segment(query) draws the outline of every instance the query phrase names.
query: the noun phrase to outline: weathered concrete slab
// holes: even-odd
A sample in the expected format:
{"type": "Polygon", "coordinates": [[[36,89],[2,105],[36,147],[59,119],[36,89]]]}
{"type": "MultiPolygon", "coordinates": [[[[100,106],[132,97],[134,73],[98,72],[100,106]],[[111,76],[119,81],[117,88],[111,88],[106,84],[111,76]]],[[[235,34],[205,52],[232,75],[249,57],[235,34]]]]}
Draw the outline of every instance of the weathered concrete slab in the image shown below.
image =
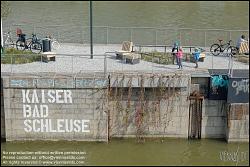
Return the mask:
{"type": "Polygon", "coordinates": [[[233,103],[235,104],[231,104],[228,106],[229,108],[227,120],[228,121],[226,133],[226,138],[228,142],[240,141],[249,142],[249,103],[233,103]]]}

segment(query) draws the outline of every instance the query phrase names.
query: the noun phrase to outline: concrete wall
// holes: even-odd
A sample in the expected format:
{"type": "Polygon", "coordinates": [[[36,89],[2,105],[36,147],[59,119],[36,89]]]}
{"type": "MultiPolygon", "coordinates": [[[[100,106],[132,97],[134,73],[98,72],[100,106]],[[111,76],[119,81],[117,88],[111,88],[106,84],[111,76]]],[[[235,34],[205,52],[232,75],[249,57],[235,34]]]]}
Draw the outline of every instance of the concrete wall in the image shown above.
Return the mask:
{"type": "Polygon", "coordinates": [[[138,136],[145,137],[177,137],[188,138],[188,107],[189,103],[188,98],[191,81],[190,75],[184,74],[173,74],[149,74],[139,75],[125,74],[111,75],[110,84],[111,87],[110,92],[109,107],[111,121],[110,122],[110,133],[111,137],[134,137],[138,136]]]}
{"type": "Polygon", "coordinates": [[[233,142],[238,141],[249,142],[249,103],[235,103],[233,104],[229,104],[228,107],[228,116],[226,132],[226,138],[228,142],[233,142]]]}
{"type": "MultiPolygon", "coordinates": [[[[41,110],[39,109],[39,105],[48,105],[48,117],[44,118],[42,116],[38,117],[30,116],[32,117],[24,117],[23,113],[22,90],[28,90],[33,91],[33,89],[6,89],[4,90],[5,98],[5,112],[6,134],[6,138],[8,141],[15,140],[38,140],[42,139],[49,140],[103,140],[105,141],[107,138],[106,127],[107,117],[105,113],[102,108],[104,108],[100,102],[100,96],[93,94],[95,90],[91,89],[81,89],[71,90],[72,94],[72,103],[68,104],[62,104],[54,103],[52,104],[47,101],[44,103],[39,102],[38,104],[30,104],[32,111],[35,107],[37,105],[41,115],[41,110]],[[77,120],[89,120],[89,123],[86,123],[87,128],[86,126],[85,130],[89,130],[89,132],[83,132],[81,129],[79,133],[74,131],[68,132],[36,132],[33,130],[30,132],[25,132],[24,128],[26,127],[24,123],[25,120],[32,120],[30,121],[39,120],[44,120],[46,119],[51,119],[53,128],[51,129],[57,129],[57,119],[66,119],[69,121],[70,119],[77,120]]],[[[39,97],[41,97],[40,91],[44,90],[46,94],[50,89],[35,89],[39,97]]],[[[62,123],[63,127],[60,129],[65,129],[66,124],[62,123]]],[[[40,124],[36,124],[36,128],[40,128],[40,124]]],[[[102,92],[101,90],[98,94],[102,92]]]]}
{"type": "Polygon", "coordinates": [[[226,101],[222,100],[211,100],[205,99],[203,103],[202,118],[202,132],[201,137],[204,138],[225,138],[226,132],[226,108],[226,101]]]}
{"type": "Polygon", "coordinates": [[[195,90],[199,92],[200,92],[200,94],[204,96],[204,99],[202,105],[202,118],[201,133],[201,137],[204,138],[225,138],[226,122],[226,101],[224,100],[208,100],[207,95],[208,95],[209,83],[209,78],[204,78],[198,77],[196,78],[192,78],[191,93],[195,90]]]}
{"type": "Polygon", "coordinates": [[[197,84],[199,85],[199,89],[198,89],[201,94],[206,98],[208,97],[209,85],[209,77],[192,77],[192,79],[191,83],[193,84],[197,84]]]}
{"type": "Polygon", "coordinates": [[[118,96],[113,88],[113,95],[111,98],[109,105],[111,116],[111,133],[110,131],[112,137],[135,137],[138,135],[145,137],[175,137],[188,138],[188,111],[188,107],[189,103],[188,98],[188,93],[187,89],[183,88],[179,89],[163,90],[157,89],[146,89],[144,93],[145,95],[141,101],[140,93],[141,89],[132,88],[131,99],[129,100],[127,91],[123,90],[122,97],[120,93],[122,90],[118,90],[118,96]],[[140,120],[139,112],[143,112],[142,121],[141,127],[139,127],[139,118],[140,120]],[[141,129],[141,133],[137,132],[141,129]],[[161,96],[161,91],[163,92],[161,96]]]}
{"type": "MultiPolygon", "coordinates": [[[[188,98],[192,90],[190,75],[153,75],[148,74],[142,75],[120,75],[111,74],[110,78],[96,75],[96,77],[85,75],[71,76],[64,75],[56,76],[49,76],[42,78],[38,76],[3,76],[4,111],[1,107],[1,120],[4,116],[2,110],[5,114],[5,127],[1,123],[1,130],[6,132],[6,137],[7,141],[16,140],[82,140],[86,141],[99,140],[106,141],[109,133],[111,137],[135,137],[139,135],[149,137],[175,137],[188,138],[189,112],[189,107],[190,103],[188,98]],[[27,119],[33,120],[40,119],[53,119],[54,125],[56,119],[90,120],[88,128],[91,131],[82,133],[76,132],[25,132],[24,128],[27,127],[23,122],[27,119]],[[23,99],[22,90],[29,91],[28,98],[32,99],[35,89],[40,100],[42,91],[46,94],[50,91],[71,91],[72,103],[50,103],[47,97],[44,102],[28,103],[33,110],[36,106],[44,105],[48,105],[49,115],[45,118],[40,117],[38,118],[34,117],[28,118],[24,117],[24,110],[23,106],[27,104],[23,99]],[[110,115],[110,123],[108,124],[108,112],[110,115]]],[[[227,123],[226,118],[227,108],[224,101],[214,100],[208,100],[206,97],[203,101],[202,116],[202,138],[225,138],[227,134],[229,139],[238,139],[234,132],[237,128],[236,122],[240,120],[231,119],[231,130],[226,128],[227,123]]],[[[206,93],[205,89],[208,87],[208,78],[202,79],[192,79],[196,88],[201,92],[206,93]]],[[[245,125],[249,125],[249,119],[245,118],[240,121],[245,121],[245,125]]],[[[242,132],[242,138],[246,138],[245,132],[242,132]]]]}
{"type": "Polygon", "coordinates": [[[4,77],[4,106],[6,139],[7,141],[18,140],[61,140],[106,141],[107,139],[107,116],[105,112],[103,103],[101,103],[103,95],[106,91],[101,88],[92,89],[88,87],[94,87],[104,83],[99,80],[94,80],[94,82],[90,82],[90,79],[83,79],[77,78],[78,82],[72,83],[72,78],[56,78],[51,82],[52,78],[41,79],[25,77],[4,77]],[[58,95],[53,103],[51,97],[48,95],[49,91],[53,96],[58,95]],[[43,106],[43,113],[46,113],[46,105],[49,113],[43,115],[40,106],[43,106]],[[71,120],[73,120],[74,129],[70,129],[71,120]],[[41,128],[41,122],[42,120],[46,127],[41,128]],[[67,95],[66,101],[64,96],[65,91],[67,95]],[[24,108],[24,105],[28,105],[32,108],[26,107],[24,108]],[[28,116],[31,110],[32,116],[28,116]],[[44,92],[44,102],[42,99],[44,92]],[[75,125],[74,121],[77,120],[76,125],[75,125]],[[51,122],[51,129],[49,119],[51,122]],[[42,128],[44,131],[40,132],[42,128]],[[76,88],[70,88],[74,86],[76,88]],[[66,130],[68,126],[68,131],[66,130]]]}

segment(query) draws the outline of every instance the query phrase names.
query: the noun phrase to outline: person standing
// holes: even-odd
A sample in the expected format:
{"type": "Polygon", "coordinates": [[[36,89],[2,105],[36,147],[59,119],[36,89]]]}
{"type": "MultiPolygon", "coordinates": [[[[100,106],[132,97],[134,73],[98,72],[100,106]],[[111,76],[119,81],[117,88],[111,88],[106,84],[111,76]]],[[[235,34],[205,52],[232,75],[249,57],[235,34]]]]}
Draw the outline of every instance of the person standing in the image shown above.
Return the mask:
{"type": "Polygon", "coordinates": [[[195,52],[193,53],[196,66],[194,67],[197,68],[198,68],[198,61],[200,56],[200,52],[199,52],[198,48],[195,48],[195,52]]]}
{"type": "MultiPolygon", "coordinates": [[[[177,59],[176,55],[177,57],[178,47],[179,49],[179,45],[178,41],[175,41],[173,46],[172,49],[172,57],[173,55],[172,60],[173,65],[175,60],[176,59],[177,59]]],[[[177,64],[178,64],[178,63],[177,62],[177,64]]]]}
{"type": "Polygon", "coordinates": [[[178,69],[182,68],[181,69],[183,68],[182,63],[183,52],[181,47],[180,47],[177,53],[177,59],[178,69]]]}

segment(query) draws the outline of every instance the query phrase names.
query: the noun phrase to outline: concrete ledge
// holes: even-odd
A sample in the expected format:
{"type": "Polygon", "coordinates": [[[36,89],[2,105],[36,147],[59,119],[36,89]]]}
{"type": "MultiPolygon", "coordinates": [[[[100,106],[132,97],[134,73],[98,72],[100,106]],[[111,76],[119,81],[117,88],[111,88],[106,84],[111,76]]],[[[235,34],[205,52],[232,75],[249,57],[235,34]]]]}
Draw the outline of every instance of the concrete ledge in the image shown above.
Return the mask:
{"type": "Polygon", "coordinates": [[[228,143],[233,142],[248,142],[249,144],[249,138],[241,139],[238,138],[234,139],[230,138],[232,139],[227,139],[227,141],[228,143]]]}
{"type": "Polygon", "coordinates": [[[56,53],[54,52],[43,52],[42,55],[45,56],[45,62],[46,60],[49,61],[55,61],[56,53]]]}

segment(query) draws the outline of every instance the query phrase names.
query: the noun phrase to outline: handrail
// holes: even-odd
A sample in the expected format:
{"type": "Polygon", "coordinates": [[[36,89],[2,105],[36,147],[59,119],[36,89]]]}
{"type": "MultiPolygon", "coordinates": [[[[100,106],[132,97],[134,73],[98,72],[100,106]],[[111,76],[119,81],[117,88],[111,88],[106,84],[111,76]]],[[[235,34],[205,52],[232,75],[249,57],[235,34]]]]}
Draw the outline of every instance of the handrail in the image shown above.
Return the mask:
{"type": "MultiPolygon", "coordinates": [[[[133,45],[132,47],[132,51],[135,51],[133,50],[135,46],[136,47],[139,47],[141,49],[143,47],[160,47],[164,48],[164,49],[166,53],[166,48],[171,48],[174,46],[170,45],[133,45]]],[[[205,50],[200,47],[192,46],[180,46],[183,48],[188,48],[190,51],[191,53],[192,48],[198,48],[202,50],[205,50]]]]}
{"type": "MultiPolygon", "coordinates": [[[[249,31],[249,29],[242,30],[236,29],[238,30],[234,29],[236,30],[228,29],[221,29],[217,28],[219,29],[214,28],[214,29],[192,28],[190,27],[186,28],[182,27],[184,28],[176,28],[172,27],[174,28],[160,27],[136,27],[130,26],[132,27],[118,26],[110,26],[105,25],[101,26],[93,26],[93,28],[122,28],[131,29],[129,28],[136,29],[152,29],[169,30],[196,30],[205,31],[203,30],[212,31],[249,31]]],[[[46,25],[46,27],[62,27],[66,25],[70,25],[71,24],[66,24],[64,25],[46,25]]],[[[12,24],[12,26],[23,26],[28,24],[20,24],[16,23],[18,24],[12,24]]],[[[78,26],[89,28],[89,26],[73,25],[71,26],[80,27],[78,26]]],[[[39,25],[34,25],[32,26],[39,27],[43,27],[45,26],[39,25]]]]}

